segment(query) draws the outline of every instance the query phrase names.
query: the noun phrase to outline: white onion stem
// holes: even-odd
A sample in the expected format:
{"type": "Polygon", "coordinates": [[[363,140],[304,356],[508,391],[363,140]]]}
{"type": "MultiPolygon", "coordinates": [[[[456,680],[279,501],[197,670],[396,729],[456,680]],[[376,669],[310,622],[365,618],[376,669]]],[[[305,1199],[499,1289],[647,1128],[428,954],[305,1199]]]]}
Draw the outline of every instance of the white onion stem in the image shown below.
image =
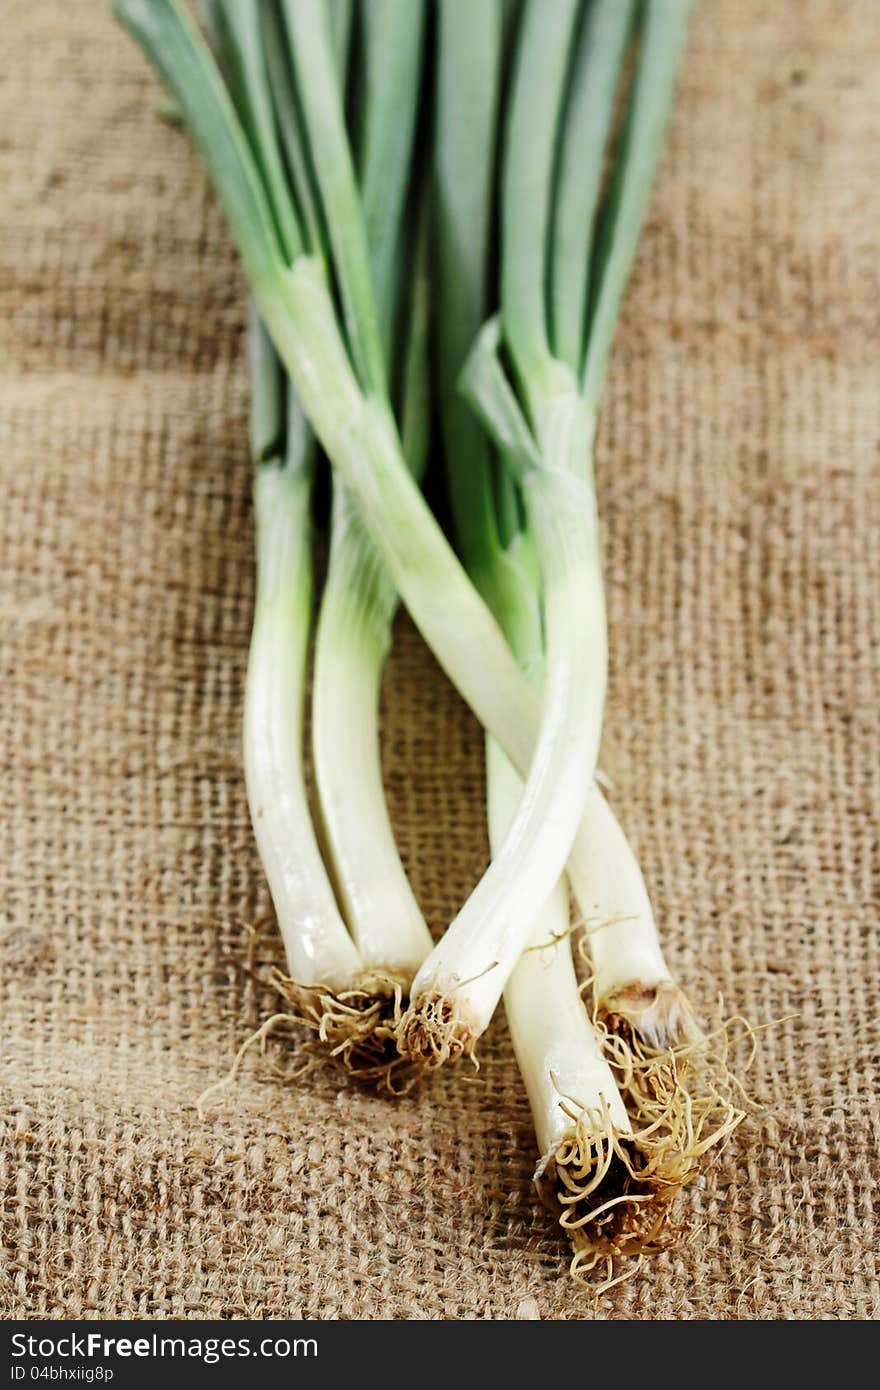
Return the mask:
{"type": "MultiPolygon", "coordinates": [[[[581,998],[572,960],[567,886],[560,880],[533,924],[531,939],[505,986],[504,1003],[516,1057],[528,1093],[542,1163],[553,1157],[573,1126],[563,1102],[606,1116],[621,1133],[630,1134],[630,1125],[623,1102],[581,998]]],[[[489,829],[493,851],[502,844],[523,792],[521,779],[494,740],[486,740],[489,829]]]]}
{"type": "Polygon", "coordinates": [[[246,683],[244,721],[244,757],[247,791],[254,831],[277,916],[291,976],[301,986],[323,986],[338,992],[357,988],[363,973],[362,961],[341,917],[314,834],[303,776],[302,728],[307,646],[311,614],[312,572],[309,470],[270,463],[257,467],[254,493],[257,563],[257,593],[246,683]]]}
{"type": "Polygon", "coordinates": [[[337,485],[334,491],[329,567],[321,604],[315,651],[312,737],[315,772],[325,839],[342,908],[366,968],[408,985],[432,947],[432,939],[400,861],[384,794],[379,741],[379,693],[383,667],[390,645],[391,623],[398,596],[375,548],[364,531],[344,487],[337,485]]]}

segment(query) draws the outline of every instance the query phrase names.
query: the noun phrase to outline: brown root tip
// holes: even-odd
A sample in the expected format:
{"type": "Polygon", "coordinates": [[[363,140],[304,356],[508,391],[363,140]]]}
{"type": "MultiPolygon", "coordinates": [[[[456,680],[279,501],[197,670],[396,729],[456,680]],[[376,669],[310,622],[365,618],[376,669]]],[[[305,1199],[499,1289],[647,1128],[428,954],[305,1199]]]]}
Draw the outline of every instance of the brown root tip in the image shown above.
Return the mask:
{"type": "Polygon", "coordinates": [[[400,983],[392,977],[371,976],[361,987],[345,991],[335,991],[323,986],[305,986],[279,973],[275,977],[276,986],[290,1007],[290,1022],[308,1028],[313,1034],[309,1048],[313,1055],[323,1055],[350,1075],[363,1079],[385,1079],[400,1063],[395,1044],[395,1030],[401,1016],[403,989],[400,983]]]}
{"type": "Polygon", "coordinates": [[[632,983],[623,987],[600,1003],[600,1012],[610,1030],[627,1030],[639,1036],[647,1046],[659,1051],[695,1044],[702,1040],[704,1035],[682,990],[670,980],[653,984],[632,983]]]}
{"type": "Polygon", "coordinates": [[[330,1063],[360,1081],[378,1082],[394,1092],[407,1091],[417,1078],[398,1056],[393,1036],[402,1012],[403,985],[397,978],[374,975],[360,988],[339,992],[323,986],[304,986],[273,969],[272,982],[287,1006],[270,1017],[243,1042],[226,1076],[206,1089],[196,1103],[201,1115],[208,1097],[234,1083],[246,1054],[255,1046],[265,1053],[269,1040],[308,1030],[310,1036],[298,1046],[292,1065],[273,1064],[272,1071],[286,1081],[297,1079],[319,1065],[330,1063]]]}
{"type": "Polygon", "coordinates": [[[412,1003],[400,1018],[395,1029],[396,1048],[400,1058],[424,1069],[430,1070],[463,1057],[473,1058],[476,1041],[476,1029],[463,1010],[447,996],[440,994],[421,997],[412,1003]]]}
{"type": "Polygon", "coordinates": [[[566,1101],[563,1106],[573,1125],[557,1149],[540,1163],[534,1180],[543,1201],[558,1213],[559,1223],[571,1241],[573,1255],[570,1269],[575,1280],[592,1285],[597,1295],[629,1275],[614,1275],[619,1260],[638,1256],[638,1262],[629,1273],[635,1273],[643,1257],[665,1249],[676,1233],[671,1223],[672,1208],[679,1191],[693,1176],[693,1164],[664,1137],[657,1138],[643,1133],[626,1134],[614,1127],[606,1111],[589,1110],[566,1101]]]}

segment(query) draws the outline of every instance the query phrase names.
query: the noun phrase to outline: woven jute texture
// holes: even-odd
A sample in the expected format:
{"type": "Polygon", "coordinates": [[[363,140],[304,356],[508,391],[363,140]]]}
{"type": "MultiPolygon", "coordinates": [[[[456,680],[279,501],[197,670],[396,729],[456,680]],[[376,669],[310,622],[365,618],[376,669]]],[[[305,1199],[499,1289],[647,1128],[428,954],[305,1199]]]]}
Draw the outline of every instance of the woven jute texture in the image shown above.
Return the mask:
{"type": "MultiPolygon", "coordinates": [[[[240,970],[247,928],[270,910],[246,812],[238,727],[254,589],[241,278],[217,207],[187,137],[161,120],[159,87],[100,0],[6,0],[0,96],[0,531],[2,652],[0,822],[0,1131],[1,1307],[5,1316],[460,1318],[862,1318],[877,1315],[878,998],[878,666],[880,662],[880,338],[876,190],[880,151],[880,7],[871,0],[712,0],[697,7],[680,93],[607,384],[597,453],[612,649],[607,755],[619,813],[640,855],[675,969],[702,1011],[741,1011],[765,1030],[749,1080],[755,1106],[736,1137],[685,1202],[687,1238],[596,1304],[567,1277],[567,1247],[531,1191],[534,1138],[503,1019],[491,1027],[479,1072],[448,1071],[397,1103],[320,1071],[287,1086],[257,1057],[202,1122],[193,1104],[272,1003],[240,970]]],[[[480,731],[402,618],[384,692],[384,743],[389,795],[404,857],[432,927],[441,930],[486,863],[480,731]]]]}

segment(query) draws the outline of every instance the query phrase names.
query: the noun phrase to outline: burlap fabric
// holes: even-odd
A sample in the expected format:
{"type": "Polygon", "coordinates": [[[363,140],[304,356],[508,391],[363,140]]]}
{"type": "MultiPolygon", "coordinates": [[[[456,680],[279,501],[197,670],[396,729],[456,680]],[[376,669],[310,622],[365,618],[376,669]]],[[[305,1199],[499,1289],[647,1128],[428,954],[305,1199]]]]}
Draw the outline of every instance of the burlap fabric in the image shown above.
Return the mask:
{"type": "MultiPolygon", "coordinates": [[[[246,928],[269,908],[248,822],[239,746],[243,672],[252,606],[252,531],[242,347],[242,284],[220,216],[188,139],[161,122],[155,81],[99,0],[6,0],[0,98],[2,597],[0,939],[3,991],[0,1305],[7,1316],[541,1318],[851,1318],[877,1313],[878,994],[876,681],[880,651],[877,167],[880,154],[880,7],[871,0],[706,0],[698,9],[674,122],[608,380],[598,456],[612,637],[608,754],[621,815],[638,849],[677,971],[699,1004],[782,1022],[763,1034],[750,1083],[758,1107],[686,1205],[689,1238],[595,1305],[566,1276],[567,1249],[530,1189],[534,1136],[502,1019],[486,1039],[481,1072],[443,1073],[401,1104],[343,1084],[327,1071],[287,1087],[256,1060],[203,1123],[193,1105],[271,1003],[239,970],[246,928]]],[[[406,862],[433,927],[445,923],[486,860],[479,731],[403,620],[386,682],[384,727],[389,793],[406,862]]]]}

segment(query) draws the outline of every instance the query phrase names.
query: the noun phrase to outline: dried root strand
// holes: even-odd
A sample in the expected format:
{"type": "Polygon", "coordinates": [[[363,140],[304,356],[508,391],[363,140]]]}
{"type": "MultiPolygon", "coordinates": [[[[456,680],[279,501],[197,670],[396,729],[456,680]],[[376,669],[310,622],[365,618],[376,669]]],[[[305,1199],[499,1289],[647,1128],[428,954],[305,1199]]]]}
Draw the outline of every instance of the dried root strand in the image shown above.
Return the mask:
{"type": "MultiPolygon", "coordinates": [[[[593,1005],[593,1021],[634,1127],[675,1148],[689,1160],[694,1177],[701,1157],[722,1144],[746,1116],[739,1103],[746,1095],[729,1062],[734,1022],[742,1025],[740,1036],[750,1037],[753,1051],[745,1064],[747,1070],[754,1054],[754,1031],[744,1019],[732,1019],[708,1035],[699,1025],[685,993],[671,980],[653,984],[631,983],[593,1005]]],[[[581,934],[577,951],[588,970],[590,965],[587,933],[581,934]]],[[[589,975],[580,988],[586,998],[592,993],[593,983],[589,975]]]]}
{"type": "Polygon", "coordinates": [[[589,1108],[565,1096],[560,1105],[572,1124],[558,1148],[540,1163],[535,1181],[544,1202],[554,1210],[572,1245],[571,1275],[579,1282],[590,1285],[597,1296],[638,1271],[645,1256],[664,1250],[677,1233],[670,1219],[678,1192],[696,1173],[687,1156],[677,1149],[667,1132],[649,1127],[633,1133],[623,1133],[612,1123],[607,1107],[589,1108]],[[637,1261],[630,1270],[617,1274],[618,1261],[632,1257],[637,1261]]]}
{"type": "Polygon", "coordinates": [[[665,1140],[688,1159],[695,1174],[700,1158],[723,1143],[746,1116],[737,1101],[744,1093],[729,1064],[730,1022],[711,1034],[703,1034],[695,1025],[688,1038],[673,1045],[659,1046],[645,1037],[626,1017],[611,1013],[599,1018],[596,1025],[630,1117],[637,1127],[665,1140]]]}
{"type": "Polygon", "coordinates": [[[278,972],[273,982],[291,1008],[289,1015],[291,1021],[312,1031],[312,1046],[352,1077],[373,1080],[385,1077],[389,1068],[400,1065],[394,1040],[395,1029],[402,1013],[403,986],[391,977],[372,976],[367,986],[338,993],[321,986],[304,986],[278,972]]]}
{"type": "Polygon", "coordinates": [[[234,1083],[246,1055],[255,1047],[265,1056],[270,1039],[291,1038],[297,1040],[296,1059],[291,1065],[272,1064],[273,1073],[286,1081],[296,1080],[320,1065],[332,1064],[356,1080],[378,1083],[393,1091],[406,1091],[416,1078],[408,1079],[406,1065],[397,1052],[394,1033],[403,1012],[403,985],[392,976],[373,975],[361,988],[340,992],[321,986],[303,986],[273,967],[270,980],[287,1007],[271,1016],[245,1040],[235,1057],[227,1076],[205,1090],[196,1104],[203,1114],[207,1098],[234,1083]],[[306,1041],[301,1041],[303,1028],[307,1031],[306,1041]]]}
{"type": "Polygon", "coordinates": [[[397,1051],[401,1059],[425,1070],[432,1070],[446,1063],[465,1057],[470,1058],[478,1066],[474,1053],[476,1041],[474,1026],[469,1023],[465,1012],[456,1007],[449,997],[440,993],[421,997],[410,1005],[397,1022],[394,1034],[397,1051]]]}

